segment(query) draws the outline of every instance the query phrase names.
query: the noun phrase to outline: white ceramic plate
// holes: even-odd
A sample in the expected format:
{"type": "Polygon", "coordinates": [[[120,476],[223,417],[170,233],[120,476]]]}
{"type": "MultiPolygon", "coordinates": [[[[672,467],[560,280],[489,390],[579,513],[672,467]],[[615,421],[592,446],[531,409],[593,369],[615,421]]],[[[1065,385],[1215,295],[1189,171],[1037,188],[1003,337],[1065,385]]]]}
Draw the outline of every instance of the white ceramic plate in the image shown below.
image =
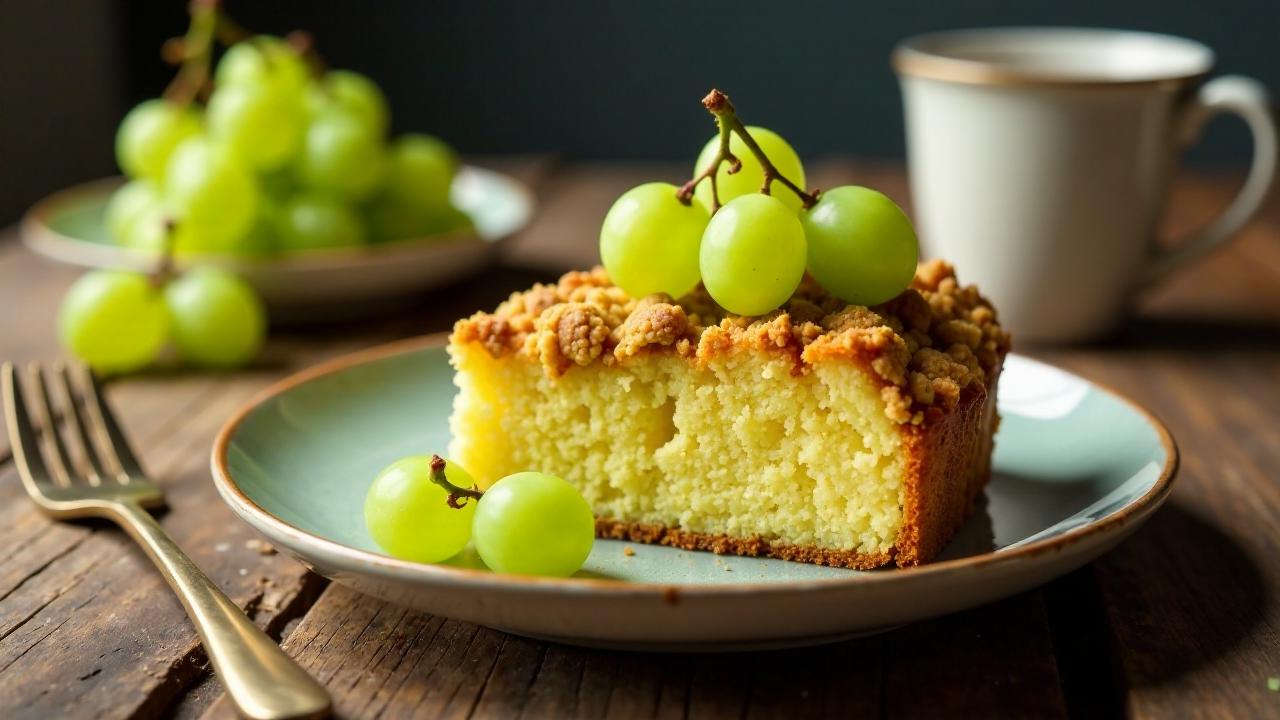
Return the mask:
{"type": "MultiPolygon", "coordinates": [[[[195,262],[217,264],[236,271],[259,290],[275,319],[310,319],[362,313],[468,276],[491,262],[501,241],[522,229],[530,220],[536,206],[531,192],[516,180],[493,171],[466,165],[460,170],[452,188],[452,202],[474,220],[475,231],[359,247],[307,251],[261,260],[212,255],[179,258],[179,267],[195,262]]],[[[33,207],[22,220],[21,235],[28,247],[53,259],[86,267],[121,267],[148,270],[155,267],[156,254],[114,246],[105,233],[103,215],[110,193],[124,181],[120,178],[109,178],[76,186],[53,194],[33,207]]]]}
{"type": "Polygon", "coordinates": [[[575,644],[651,650],[741,649],[809,644],[873,632],[975,606],[1033,588],[1104,553],[1136,529],[1167,497],[1177,462],[1177,449],[1165,428],[1138,405],[1069,373],[1016,355],[1009,358],[1000,385],[1001,423],[994,460],[995,472],[982,505],[937,563],[917,568],[862,572],[774,560],[715,555],[615,541],[598,541],[582,573],[571,579],[554,579],[501,575],[478,568],[474,556],[465,555],[444,566],[399,561],[381,554],[367,535],[360,510],[366,490],[378,470],[397,458],[446,446],[453,385],[441,335],[385,346],[327,363],[279,383],[230,420],[216,440],[211,464],[219,493],[239,516],[321,574],[359,590],[404,605],[517,633],[575,644]]]}

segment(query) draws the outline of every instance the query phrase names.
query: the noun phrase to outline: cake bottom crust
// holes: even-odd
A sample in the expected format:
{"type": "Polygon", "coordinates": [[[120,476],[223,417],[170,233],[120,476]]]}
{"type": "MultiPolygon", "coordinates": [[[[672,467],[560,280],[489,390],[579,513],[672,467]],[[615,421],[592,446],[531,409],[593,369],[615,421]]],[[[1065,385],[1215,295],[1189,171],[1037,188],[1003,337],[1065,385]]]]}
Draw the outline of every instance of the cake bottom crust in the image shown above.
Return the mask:
{"type": "Polygon", "coordinates": [[[894,561],[894,550],[872,553],[861,553],[856,551],[773,543],[760,537],[737,538],[722,534],[706,534],[656,524],[634,523],[598,517],[596,521],[596,533],[599,538],[622,540],[654,545],[660,545],[695,551],[709,551],[721,555],[729,554],[753,557],[769,557],[791,561],[861,570],[877,569],[894,561]]]}

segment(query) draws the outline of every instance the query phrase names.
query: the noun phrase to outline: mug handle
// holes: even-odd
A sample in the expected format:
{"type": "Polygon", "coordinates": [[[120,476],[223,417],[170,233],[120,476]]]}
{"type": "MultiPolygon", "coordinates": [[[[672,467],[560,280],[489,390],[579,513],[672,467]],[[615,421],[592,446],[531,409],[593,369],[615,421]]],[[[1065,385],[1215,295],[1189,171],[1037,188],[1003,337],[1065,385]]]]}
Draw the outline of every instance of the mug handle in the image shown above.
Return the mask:
{"type": "Polygon", "coordinates": [[[1249,77],[1233,75],[1217,78],[1201,86],[1189,105],[1182,120],[1181,136],[1188,145],[1197,139],[1208,120],[1219,114],[1234,113],[1246,121],[1253,138],[1253,157],[1249,175],[1237,196],[1219,216],[1170,249],[1159,252],[1144,275],[1143,282],[1149,284],[1159,281],[1176,268],[1198,258],[1232,237],[1254,216],[1268,195],[1275,173],[1277,161],[1277,128],[1270,110],[1268,93],[1263,85],[1249,77]]]}

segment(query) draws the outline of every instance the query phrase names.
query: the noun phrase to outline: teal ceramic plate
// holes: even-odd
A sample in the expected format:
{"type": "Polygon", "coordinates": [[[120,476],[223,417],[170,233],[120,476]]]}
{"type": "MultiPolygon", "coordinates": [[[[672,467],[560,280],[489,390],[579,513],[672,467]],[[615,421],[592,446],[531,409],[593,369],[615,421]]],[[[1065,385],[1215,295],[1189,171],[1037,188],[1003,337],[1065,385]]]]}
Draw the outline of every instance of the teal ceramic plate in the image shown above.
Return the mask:
{"type": "Polygon", "coordinates": [[[239,516],[320,573],[363,592],[426,611],[527,635],[586,645],[669,650],[735,649],[807,644],[868,633],[989,602],[1036,586],[1098,557],[1136,529],[1167,497],[1177,462],[1176,448],[1166,429],[1138,405],[1069,373],[1016,355],[1009,358],[1000,383],[999,407],[1003,418],[996,444],[995,472],[982,505],[939,562],[917,568],[862,572],[766,559],[732,557],[642,545],[598,541],[584,570],[576,578],[554,579],[501,575],[479,569],[471,556],[436,566],[400,561],[381,554],[364,529],[361,508],[366,489],[378,471],[396,458],[446,447],[454,386],[441,335],[382,347],[322,365],[277,384],[227,423],[215,444],[211,463],[219,493],[239,516]]]}
{"type": "MultiPolygon", "coordinates": [[[[479,269],[493,258],[500,242],[526,226],[536,206],[531,192],[516,180],[491,170],[468,166],[461,168],[452,188],[452,201],[475,221],[475,232],[464,232],[361,247],[306,251],[263,260],[210,256],[179,258],[179,267],[188,262],[215,263],[234,270],[255,286],[270,308],[274,319],[334,318],[334,310],[348,315],[374,309],[459,279],[479,269]],[[314,312],[319,306],[327,311],[321,315],[314,312]]],[[[33,250],[57,260],[86,267],[110,267],[155,268],[155,254],[116,246],[108,239],[104,225],[104,209],[111,192],[122,183],[122,178],[109,178],[69,188],[44,199],[28,212],[21,225],[22,240],[33,250]]]]}

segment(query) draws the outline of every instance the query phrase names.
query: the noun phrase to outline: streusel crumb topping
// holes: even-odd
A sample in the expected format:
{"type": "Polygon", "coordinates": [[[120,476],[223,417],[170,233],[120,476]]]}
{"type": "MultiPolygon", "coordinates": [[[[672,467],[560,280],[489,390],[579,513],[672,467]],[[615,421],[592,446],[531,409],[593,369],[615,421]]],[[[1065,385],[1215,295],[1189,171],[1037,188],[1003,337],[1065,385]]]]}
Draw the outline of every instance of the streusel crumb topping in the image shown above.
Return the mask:
{"type": "Polygon", "coordinates": [[[603,268],[566,273],[555,285],[536,285],[528,291],[515,293],[492,313],[478,313],[455,324],[453,340],[459,343],[479,342],[495,357],[516,354],[540,364],[552,378],[598,361],[609,366],[645,352],[672,352],[698,363],[745,348],[787,353],[794,358],[794,373],[806,373],[817,363],[851,359],[865,364],[882,382],[887,415],[899,423],[922,424],[933,410],[951,410],[967,390],[986,390],[1010,346],[1009,334],[1000,327],[995,310],[973,285],[960,286],[950,263],[934,259],[919,266],[911,287],[889,302],[870,307],[849,305],[826,293],[808,276],[784,307],[761,317],[743,317],[724,312],[701,287],[677,300],[661,293],[636,300],[611,284],[603,268]]]}

